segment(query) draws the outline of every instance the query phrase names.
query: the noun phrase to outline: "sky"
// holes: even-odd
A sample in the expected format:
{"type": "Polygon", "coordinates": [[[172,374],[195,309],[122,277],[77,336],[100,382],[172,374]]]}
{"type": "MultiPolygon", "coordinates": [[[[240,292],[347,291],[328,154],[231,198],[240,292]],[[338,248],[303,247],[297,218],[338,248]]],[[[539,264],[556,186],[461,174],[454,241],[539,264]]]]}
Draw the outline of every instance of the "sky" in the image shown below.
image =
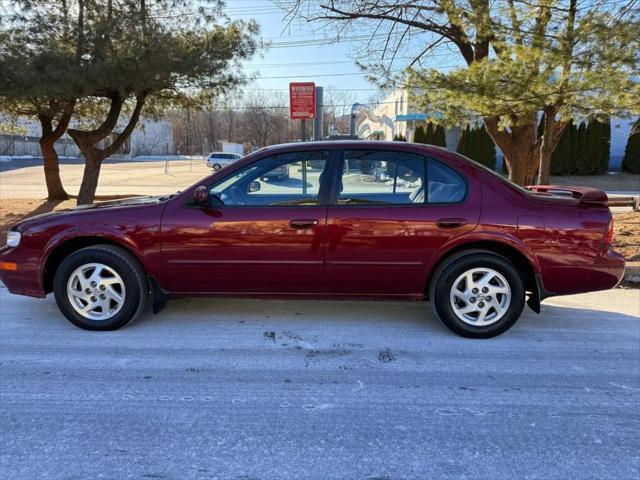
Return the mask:
{"type": "Polygon", "coordinates": [[[264,50],[252,61],[247,65],[246,72],[254,72],[259,71],[261,78],[246,88],[277,89],[287,93],[289,81],[315,81],[317,86],[331,86],[352,91],[357,95],[359,100],[365,100],[378,89],[368,82],[353,61],[354,43],[313,44],[304,46],[311,40],[322,41],[327,37],[322,33],[313,30],[320,30],[320,24],[305,24],[295,21],[288,26],[283,11],[268,0],[227,0],[226,12],[233,19],[255,19],[261,27],[260,35],[263,41],[272,43],[272,47],[264,50]]]}
{"type": "MultiPolygon", "coordinates": [[[[303,23],[297,19],[290,23],[285,17],[285,13],[270,0],[227,0],[225,11],[231,19],[255,19],[261,27],[260,37],[271,46],[262,51],[256,58],[247,64],[246,73],[260,72],[260,79],[247,86],[245,90],[256,89],[273,89],[286,93],[290,81],[314,81],[317,86],[331,87],[351,91],[355,96],[357,101],[364,102],[381,90],[367,80],[355,62],[364,43],[360,41],[349,40],[336,42],[334,33],[323,29],[322,22],[303,23]]],[[[456,54],[439,52],[431,63],[437,60],[439,66],[443,66],[443,59],[450,66],[456,64],[456,54]]],[[[407,65],[411,51],[398,53],[393,68],[395,72],[407,65]]],[[[345,32],[345,36],[352,38],[359,35],[363,38],[368,38],[367,32],[345,32]]]]}

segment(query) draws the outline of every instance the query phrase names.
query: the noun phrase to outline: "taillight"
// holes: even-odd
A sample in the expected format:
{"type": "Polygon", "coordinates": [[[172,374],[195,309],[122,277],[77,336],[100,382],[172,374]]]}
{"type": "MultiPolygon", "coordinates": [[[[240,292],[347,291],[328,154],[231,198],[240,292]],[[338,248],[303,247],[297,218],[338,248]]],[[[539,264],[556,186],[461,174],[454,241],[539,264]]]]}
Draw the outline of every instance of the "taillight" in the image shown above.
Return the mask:
{"type": "Polygon", "coordinates": [[[614,225],[614,221],[613,216],[610,220],[608,227],[603,240],[603,247],[607,248],[611,246],[613,239],[614,225]]]}

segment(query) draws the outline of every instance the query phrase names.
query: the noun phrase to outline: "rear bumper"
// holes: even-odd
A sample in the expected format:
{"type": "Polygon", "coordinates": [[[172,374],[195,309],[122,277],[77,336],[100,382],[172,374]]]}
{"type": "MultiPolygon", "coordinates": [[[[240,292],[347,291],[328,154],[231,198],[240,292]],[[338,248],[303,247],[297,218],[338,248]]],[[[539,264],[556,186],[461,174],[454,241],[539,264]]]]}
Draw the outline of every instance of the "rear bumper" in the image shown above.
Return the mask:
{"type": "Polygon", "coordinates": [[[593,291],[611,289],[618,285],[624,276],[625,268],[625,260],[623,256],[609,249],[596,259],[589,276],[585,285],[585,291],[593,291]]]}
{"type": "Polygon", "coordinates": [[[542,273],[538,287],[542,298],[558,295],[568,295],[610,289],[615,287],[620,282],[624,275],[625,267],[624,257],[608,249],[595,258],[594,263],[590,266],[554,266],[542,268],[542,273]]]}
{"type": "Polygon", "coordinates": [[[41,298],[46,296],[40,281],[40,272],[37,258],[30,255],[25,252],[20,247],[14,248],[4,247],[0,249],[0,263],[16,264],[16,270],[0,269],[0,279],[11,293],[41,298]]]}

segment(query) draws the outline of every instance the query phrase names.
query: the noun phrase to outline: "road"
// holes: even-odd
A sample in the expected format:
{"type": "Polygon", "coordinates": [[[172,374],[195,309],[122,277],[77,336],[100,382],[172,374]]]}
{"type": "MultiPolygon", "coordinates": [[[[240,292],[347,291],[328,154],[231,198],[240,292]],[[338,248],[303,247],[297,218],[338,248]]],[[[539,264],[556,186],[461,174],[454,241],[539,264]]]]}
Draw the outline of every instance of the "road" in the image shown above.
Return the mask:
{"type": "Polygon", "coordinates": [[[621,290],[546,300],[542,316],[527,312],[509,333],[491,340],[475,341],[454,336],[435,319],[428,303],[399,303],[201,299],[173,300],[159,316],[148,314],[119,332],[85,332],[63,320],[52,298],[41,300],[12,296],[0,287],[1,434],[0,477],[7,479],[367,479],[637,479],[640,474],[640,290],[621,290]]]}

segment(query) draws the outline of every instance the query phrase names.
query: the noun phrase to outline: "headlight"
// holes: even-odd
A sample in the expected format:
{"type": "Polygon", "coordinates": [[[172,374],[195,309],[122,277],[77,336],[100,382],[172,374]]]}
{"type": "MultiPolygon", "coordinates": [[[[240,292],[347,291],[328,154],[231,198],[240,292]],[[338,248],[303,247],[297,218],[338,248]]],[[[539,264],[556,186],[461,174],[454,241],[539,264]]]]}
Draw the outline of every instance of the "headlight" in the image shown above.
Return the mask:
{"type": "Polygon", "coordinates": [[[9,231],[7,235],[7,246],[12,247],[17,247],[19,244],[21,239],[21,235],[19,232],[15,231],[9,231]]]}

